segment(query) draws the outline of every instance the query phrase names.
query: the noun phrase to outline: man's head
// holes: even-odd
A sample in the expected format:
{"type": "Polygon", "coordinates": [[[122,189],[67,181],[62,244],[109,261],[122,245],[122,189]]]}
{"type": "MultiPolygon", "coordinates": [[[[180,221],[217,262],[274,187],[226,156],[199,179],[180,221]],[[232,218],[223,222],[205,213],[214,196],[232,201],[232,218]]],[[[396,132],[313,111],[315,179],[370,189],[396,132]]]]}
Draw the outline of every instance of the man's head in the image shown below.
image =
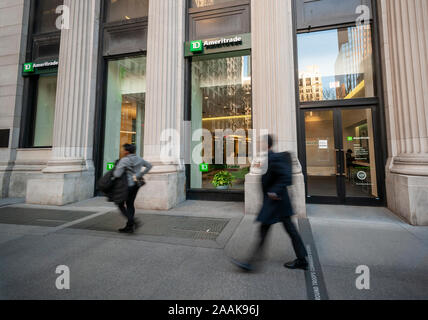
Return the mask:
{"type": "Polygon", "coordinates": [[[267,137],[268,143],[268,150],[271,150],[273,147],[274,143],[274,139],[272,135],[268,135],[267,137]]]}
{"type": "Polygon", "coordinates": [[[125,154],[126,156],[131,154],[135,154],[136,152],[136,146],[134,145],[129,144],[125,144],[124,146],[123,144],[123,148],[125,152],[125,154]]]}
{"type": "Polygon", "coordinates": [[[268,151],[272,149],[274,145],[274,137],[271,135],[265,135],[260,138],[260,150],[264,151],[262,152],[268,151]]]}

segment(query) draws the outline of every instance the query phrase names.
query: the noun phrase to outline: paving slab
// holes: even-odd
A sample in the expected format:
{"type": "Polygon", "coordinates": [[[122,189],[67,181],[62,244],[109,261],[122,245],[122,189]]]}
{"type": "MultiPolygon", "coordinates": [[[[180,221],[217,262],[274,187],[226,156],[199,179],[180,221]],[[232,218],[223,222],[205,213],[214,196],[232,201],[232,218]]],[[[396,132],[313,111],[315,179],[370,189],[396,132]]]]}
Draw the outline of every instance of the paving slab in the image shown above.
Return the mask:
{"type": "Polygon", "coordinates": [[[312,206],[309,216],[323,271],[330,299],[373,299],[380,300],[409,299],[428,299],[428,248],[425,241],[428,228],[422,227],[412,227],[407,225],[385,208],[367,208],[332,206],[312,206]],[[356,270],[358,266],[369,266],[371,290],[357,290],[355,282],[358,276],[356,270]]]}

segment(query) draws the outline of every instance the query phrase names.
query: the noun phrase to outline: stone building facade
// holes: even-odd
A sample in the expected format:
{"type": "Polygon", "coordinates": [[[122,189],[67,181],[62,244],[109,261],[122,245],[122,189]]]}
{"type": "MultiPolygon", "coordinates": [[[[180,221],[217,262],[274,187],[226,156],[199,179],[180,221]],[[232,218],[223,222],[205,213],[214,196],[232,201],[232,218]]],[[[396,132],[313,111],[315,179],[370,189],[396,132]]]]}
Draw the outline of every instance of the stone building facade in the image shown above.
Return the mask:
{"type": "Polygon", "coordinates": [[[342,6],[337,6],[337,0],[324,0],[313,3],[297,0],[155,0],[42,0],[1,0],[0,6],[0,197],[25,198],[29,204],[63,205],[90,198],[96,194],[95,182],[120,155],[120,146],[124,141],[137,144],[139,154],[155,165],[148,177],[148,185],[138,194],[137,207],[148,209],[169,209],[188,199],[245,201],[246,214],[254,214],[260,204],[260,172],[255,168],[256,138],[252,133],[270,132],[277,138],[276,151],[292,151],[294,183],[290,189],[296,210],[303,217],[306,213],[306,203],[324,203],[386,206],[413,225],[428,225],[428,21],[428,2],[424,0],[341,0],[342,6]],[[321,78],[318,84],[308,83],[303,87],[320,88],[318,98],[301,100],[300,76],[312,65],[321,78]],[[227,190],[220,190],[211,184],[221,171],[230,174],[235,180],[227,190]],[[230,147],[219,149],[218,138],[200,138],[198,128],[214,135],[216,129],[226,131],[220,140],[230,147]],[[222,44],[195,52],[198,40],[223,40],[222,44]],[[202,158],[196,161],[191,157],[202,140],[202,158]],[[237,43],[224,45],[230,37],[237,43]],[[244,150],[243,162],[237,161],[244,150]],[[165,145],[173,146],[166,154],[165,145]],[[214,151],[209,157],[210,144],[214,151]],[[52,66],[42,67],[48,61],[52,66]]]}

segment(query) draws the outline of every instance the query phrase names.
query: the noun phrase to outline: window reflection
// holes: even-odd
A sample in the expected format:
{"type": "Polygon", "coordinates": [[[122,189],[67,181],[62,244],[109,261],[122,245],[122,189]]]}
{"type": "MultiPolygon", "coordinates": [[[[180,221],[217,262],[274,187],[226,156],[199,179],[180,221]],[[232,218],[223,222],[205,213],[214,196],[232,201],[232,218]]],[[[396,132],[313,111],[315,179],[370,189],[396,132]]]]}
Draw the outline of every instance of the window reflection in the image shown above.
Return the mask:
{"type": "Polygon", "coordinates": [[[143,156],[144,123],[146,82],[146,57],[139,57],[135,58],[126,58],[108,62],[108,74],[107,95],[105,139],[104,152],[104,170],[106,170],[108,164],[124,156],[122,148],[123,144],[135,144],[137,147],[137,154],[143,156]]]}
{"type": "Polygon", "coordinates": [[[232,189],[244,189],[245,175],[249,173],[249,145],[251,136],[248,131],[252,129],[251,80],[251,60],[250,56],[245,56],[192,62],[192,129],[193,133],[201,129],[205,130],[210,133],[210,137],[205,137],[199,141],[192,141],[192,151],[203,142],[203,148],[201,154],[204,164],[209,164],[207,172],[202,172],[200,167],[201,163],[192,162],[191,187],[196,188],[211,189],[215,187],[212,183],[216,174],[223,171],[229,172],[233,177],[232,189]]]}
{"type": "Polygon", "coordinates": [[[374,96],[373,70],[372,57],[372,43],[371,26],[362,25],[353,27],[310,33],[298,34],[299,66],[299,93],[301,102],[312,101],[337,100],[370,97],[374,96]]]}
{"type": "Polygon", "coordinates": [[[53,129],[55,113],[56,92],[57,86],[57,78],[56,74],[51,76],[41,76],[38,81],[37,96],[37,102],[35,115],[34,136],[33,147],[48,147],[53,145],[53,129]]]}
{"type": "Polygon", "coordinates": [[[107,0],[107,22],[121,21],[134,19],[137,18],[144,17],[148,16],[149,4],[149,0],[107,0]]]}
{"type": "Polygon", "coordinates": [[[342,110],[343,136],[343,141],[344,149],[346,153],[345,157],[346,173],[346,193],[348,197],[369,197],[378,198],[378,193],[375,152],[372,110],[370,109],[355,109],[351,110],[342,110]]]}
{"type": "Polygon", "coordinates": [[[229,2],[234,0],[190,0],[190,7],[193,8],[203,7],[215,5],[224,3],[229,2]]]}
{"type": "Polygon", "coordinates": [[[38,34],[59,31],[56,27],[56,21],[60,15],[56,13],[57,6],[63,5],[63,0],[39,0],[35,2],[36,8],[35,29],[34,33],[38,34]]]}

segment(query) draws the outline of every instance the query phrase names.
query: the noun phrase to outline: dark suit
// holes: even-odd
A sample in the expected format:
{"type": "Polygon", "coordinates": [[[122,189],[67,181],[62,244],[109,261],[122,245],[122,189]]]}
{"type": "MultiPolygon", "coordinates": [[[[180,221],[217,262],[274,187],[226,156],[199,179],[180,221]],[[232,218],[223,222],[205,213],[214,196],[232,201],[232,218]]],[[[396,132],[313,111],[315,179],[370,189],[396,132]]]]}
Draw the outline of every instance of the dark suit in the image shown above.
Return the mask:
{"type": "Polygon", "coordinates": [[[297,258],[302,259],[307,258],[307,252],[303,242],[291,218],[294,214],[293,208],[289,197],[287,187],[292,185],[292,162],[290,153],[274,153],[269,150],[268,159],[268,166],[267,171],[262,178],[262,184],[264,200],[263,201],[263,206],[257,218],[257,222],[261,222],[260,235],[260,240],[251,260],[253,260],[262,252],[266,238],[272,225],[277,223],[282,222],[286,231],[291,238],[297,258]],[[274,193],[278,196],[279,200],[274,200],[268,197],[268,193],[274,193]]]}

